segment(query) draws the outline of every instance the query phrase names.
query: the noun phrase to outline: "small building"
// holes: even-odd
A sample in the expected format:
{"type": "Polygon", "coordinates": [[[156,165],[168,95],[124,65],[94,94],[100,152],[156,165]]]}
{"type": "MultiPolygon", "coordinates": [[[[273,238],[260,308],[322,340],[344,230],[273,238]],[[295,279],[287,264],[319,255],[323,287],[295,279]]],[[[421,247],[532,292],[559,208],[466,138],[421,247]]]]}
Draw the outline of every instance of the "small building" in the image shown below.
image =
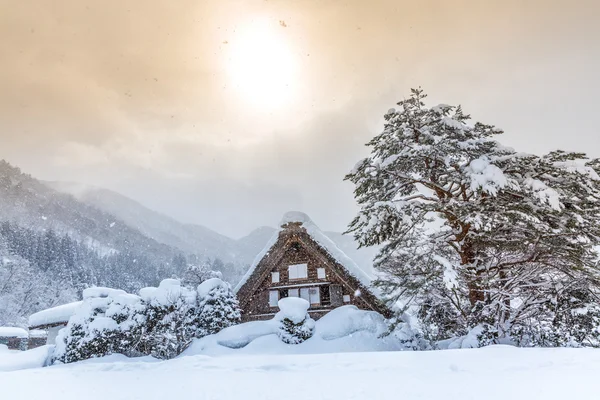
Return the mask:
{"type": "Polygon", "coordinates": [[[66,326],[70,318],[82,304],[82,301],[76,301],[37,312],[33,314],[29,317],[29,327],[30,331],[43,330],[46,334],[46,339],[43,344],[41,340],[37,340],[38,345],[49,344],[55,344],[55,340],[58,334],[59,330],[66,326]]]}
{"type": "Polygon", "coordinates": [[[47,344],[47,342],[48,332],[45,330],[39,329],[29,330],[28,349],[31,349],[39,347],[47,344]]]}
{"type": "Polygon", "coordinates": [[[235,288],[241,307],[243,321],[270,319],[278,312],[278,300],[285,297],[301,297],[310,302],[309,314],[313,319],[317,319],[336,307],[352,304],[361,309],[376,311],[387,317],[391,316],[391,312],[376,295],[371,285],[371,277],[360,268],[347,256],[314,224],[306,214],[295,212],[285,214],[280,224],[281,228],[271,239],[242,279],[235,288]]]}
{"type": "Polygon", "coordinates": [[[27,331],[24,329],[16,327],[0,327],[0,344],[6,345],[9,350],[27,350],[29,336],[27,331]]]}

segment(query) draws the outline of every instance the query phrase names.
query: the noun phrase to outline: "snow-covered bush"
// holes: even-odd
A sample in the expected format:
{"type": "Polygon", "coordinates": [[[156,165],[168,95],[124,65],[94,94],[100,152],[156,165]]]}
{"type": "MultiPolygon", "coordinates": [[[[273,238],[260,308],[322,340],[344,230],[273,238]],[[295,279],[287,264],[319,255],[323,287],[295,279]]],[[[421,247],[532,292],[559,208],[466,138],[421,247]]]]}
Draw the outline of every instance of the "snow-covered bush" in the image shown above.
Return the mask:
{"type": "Polygon", "coordinates": [[[180,354],[191,342],[195,336],[196,328],[196,292],[181,286],[180,281],[175,279],[166,279],[161,282],[158,288],[150,287],[141,289],[140,294],[143,300],[145,321],[144,332],[141,340],[143,344],[145,353],[161,359],[170,359],[180,354]]]}
{"type": "Polygon", "coordinates": [[[196,309],[196,291],[183,288],[178,280],[168,279],[162,281],[158,287],[149,287],[140,290],[140,296],[125,293],[124,291],[106,288],[91,288],[83,291],[83,304],[70,319],[66,328],[60,331],[53,360],[67,363],[114,353],[121,353],[129,356],[150,355],[163,359],[171,358],[181,353],[189,344],[194,337],[197,328],[196,309]]]}
{"type": "Polygon", "coordinates": [[[139,341],[144,321],[142,314],[143,306],[139,297],[120,290],[105,288],[90,288],[83,291],[83,303],[69,321],[67,327],[60,331],[56,340],[56,347],[53,357],[54,361],[68,363],[115,353],[121,353],[129,355],[137,355],[136,345],[139,341]]]}
{"type": "Polygon", "coordinates": [[[231,288],[230,284],[225,282],[218,278],[213,278],[205,281],[199,285],[197,289],[198,299],[198,307],[196,337],[200,338],[204,336],[217,333],[223,329],[241,323],[241,313],[238,300],[231,288]]]}
{"type": "Polygon", "coordinates": [[[310,306],[309,302],[304,299],[295,297],[289,297],[279,300],[278,305],[280,310],[276,315],[274,319],[280,322],[278,333],[279,338],[285,343],[290,344],[298,344],[303,342],[313,336],[315,325],[315,321],[311,318],[307,312],[310,306]]]}

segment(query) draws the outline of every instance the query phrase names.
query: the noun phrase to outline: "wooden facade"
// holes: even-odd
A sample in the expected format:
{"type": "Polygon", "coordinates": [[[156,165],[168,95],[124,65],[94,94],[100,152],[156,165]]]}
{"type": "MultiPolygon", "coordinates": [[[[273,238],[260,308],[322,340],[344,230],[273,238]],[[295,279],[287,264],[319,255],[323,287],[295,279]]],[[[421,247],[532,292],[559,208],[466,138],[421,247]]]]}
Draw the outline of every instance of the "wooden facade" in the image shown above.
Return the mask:
{"type": "Polygon", "coordinates": [[[301,223],[289,222],[283,226],[276,242],[257,265],[244,284],[238,289],[237,293],[241,308],[243,321],[270,319],[278,312],[277,300],[287,296],[303,297],[310,302],[309,314],[313,319],[317,319],[336,307],[352,304],[361,309],[376,311],[389,318],[391,312],[372,292],[342,265],[325,249],[311,237],[301,223]]]}

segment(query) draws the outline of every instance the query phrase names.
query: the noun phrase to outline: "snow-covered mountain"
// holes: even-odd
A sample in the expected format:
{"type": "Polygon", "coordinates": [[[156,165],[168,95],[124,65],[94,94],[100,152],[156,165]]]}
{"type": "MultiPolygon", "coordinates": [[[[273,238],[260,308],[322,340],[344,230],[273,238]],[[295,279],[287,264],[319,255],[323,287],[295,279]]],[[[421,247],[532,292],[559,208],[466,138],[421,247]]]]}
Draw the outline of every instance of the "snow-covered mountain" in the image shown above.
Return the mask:
{"type": "MultiPolygon", "coordinates": [[[[276,231],[273,227],[263,226],[256,229],[245,236],[237,240],[227,237],[201,225],[183,223],[158,212],[154,211],[123,195],[106,189],[76,183],[64,182],[45,182],[52,188],[72,195],[81,201],[113,215],[150,238],[178,249],[185,253],[194,254],[212,259],[218,258],[225,262],[230,262],[240,265],[246,265],[250,264],[276,231]]],[[[339,248],[364,269],[370,271],[373,258],[377,252],[377,248],[358,249],[352,236],[342,234],[338,232],[325,232],[339,248]]]]}
{"type": "Polygon", "coordinates": [[[0,221],[7,221],[37,231],[51,229],[60,234],[66,234],[96,250],[103,255],[118,252],[131,252],[143,254],[156,259],[169,261],[180,251],[169,245],[146,236],[126,222],[104,210],[78,200],[72,195],[58,191],[0,159],[0,221]]]}
{"type": "MultiPolygon", "coordinates": [[[[146,207],[138,202],[116,192],[101,188],[68,182],[42,182],[4,161],[0,161],[0,221],[8,221],[37,230],[52,229],[59,233],[66,233],[103,254],[126,251],[142,253],[152,258],[170,262],[175,255],[180,253],[213,259],[218,258],[226,263],[232,263],[241,269],[250,264],[275,232],[274,228],[266,226],[260,227],[238,240],[227,237],[201,225],[183,223],[146,207]]],[[[352,237],[335,232],[325,232],[335,243],[364,269],[370,270],[376,249],[358,249],[352,237]]]]}
{"type": "Polygon", "coordinates": [[[65,193],[71,194],[80,201],[114,216],[132,228],[137,230],[149,238],[178,249],[183,252],[213,259],[218,258],[225,262],[247,262],[248,255],[241,253],[236,241],[201,225],[185,224],[158,212],[154,211],[131,199],[116,192],[101,188],[68,182],[45,182],[48,186],[65,193]]]}

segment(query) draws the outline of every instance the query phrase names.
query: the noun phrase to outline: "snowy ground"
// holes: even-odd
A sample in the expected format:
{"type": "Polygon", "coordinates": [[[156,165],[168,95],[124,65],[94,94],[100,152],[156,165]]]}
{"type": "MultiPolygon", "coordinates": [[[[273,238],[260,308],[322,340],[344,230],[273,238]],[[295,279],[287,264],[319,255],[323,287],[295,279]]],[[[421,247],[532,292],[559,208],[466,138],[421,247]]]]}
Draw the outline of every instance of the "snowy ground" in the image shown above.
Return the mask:
{"type": "MultiPolygon", "coordinates": [[[[121,356],[114,356],[67,365],[13,371],[0,373],[0,399],[114,400],[191,399],[231,400],[244,399],[310,400],[395,399],[483,399],[489,400],[524,399],[531,400],[600,399],[600,351],[589,349],[519,349],[502,346],[495,346],[481,349],[422,352],[384,352],[287,355],[231,355],[215,357],[196,355],[160,362],[150,358],[131,360],[121,356]]],[[[2,353],[0,359],[7,357],[7,353],[2,353]]]]}

